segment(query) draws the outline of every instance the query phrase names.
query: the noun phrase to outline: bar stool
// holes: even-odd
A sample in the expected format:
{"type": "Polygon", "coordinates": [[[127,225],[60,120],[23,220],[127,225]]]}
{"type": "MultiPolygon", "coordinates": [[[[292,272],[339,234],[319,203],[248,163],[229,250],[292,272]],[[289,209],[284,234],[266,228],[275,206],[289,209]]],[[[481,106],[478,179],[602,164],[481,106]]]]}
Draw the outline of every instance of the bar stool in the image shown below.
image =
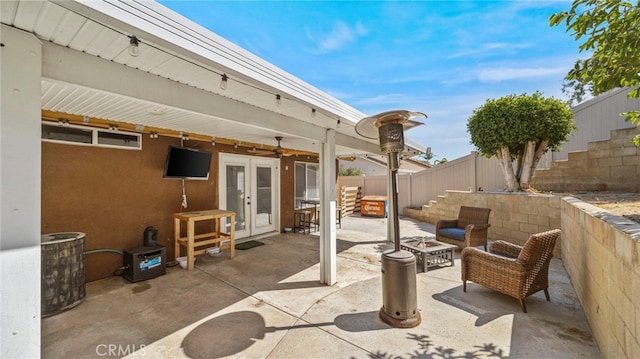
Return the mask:
{"type": "MultiPolygon", "coordinates": [[[[341,229],[342,206],[337,206],[336,209],[336,225],[338,225],[341,229]]],[[[313,222],[315,225],[315,229],[319,231],[319,223],[320,211],[319,207],[316,211],[316,217],[315,217],[313,222]]]]}
{"type": "Polygon", "coordinates": [[[311,229],[312,219],[312,212],[307,210],[295,210],[294,213],[294,229],[296,232],[300,232],[304,234],[310,233],[311,229]]]}

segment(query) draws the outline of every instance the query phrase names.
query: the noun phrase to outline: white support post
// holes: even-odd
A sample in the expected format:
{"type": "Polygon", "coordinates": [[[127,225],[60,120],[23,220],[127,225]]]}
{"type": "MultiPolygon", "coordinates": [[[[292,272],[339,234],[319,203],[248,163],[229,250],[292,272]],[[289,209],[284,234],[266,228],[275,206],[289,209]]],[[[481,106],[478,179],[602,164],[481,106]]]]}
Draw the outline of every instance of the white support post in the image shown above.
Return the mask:
{"type": "Polygon", "coordinates": [[[335,130],[328,129],[326,135],[326,141],[321,144],[320,155],[320,166],[321,180],[320,193],[321,197],[320,212],[320,282],[329,285],[335,284],[337,280],[336,231],[336,179],[335,130]]]}
{"type": "Polygon", "coordinates": [[[3,45],[0,55],[0,144],[0,204],[0,358],[36,358],[41,356],[41,211],[41,87],[42,45],[35,35],[1,24],[0,39],[3,45]]]}

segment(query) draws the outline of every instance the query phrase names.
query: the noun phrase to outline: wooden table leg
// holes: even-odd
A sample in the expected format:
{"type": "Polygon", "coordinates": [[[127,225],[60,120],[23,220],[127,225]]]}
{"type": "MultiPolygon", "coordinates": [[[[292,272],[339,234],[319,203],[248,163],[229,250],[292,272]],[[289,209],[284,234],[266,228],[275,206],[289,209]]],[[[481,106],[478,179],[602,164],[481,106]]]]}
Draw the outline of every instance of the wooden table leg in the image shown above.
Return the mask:
{"type": "Polygon", "coordinates": [[[181,233],[181,220],[176,218],[174,218],[174,260],[178,260],[177,259],[180,255],[180,245],[179,240],[181,233]]]}
{"type": "Polygon", "coordinates": [[[234,258],[235,254],[235,214],[232,214],[230,217],[230,258],[234,258]]]}
{"type": "Polygon", "coordinates": [[[194,251],[195,239],[195,222],[190,219],[187,222],[187,238],[188,236],[187,245],[187,262],[188,264],[187,269],[191,271],[194,269],[195,255],[194,256],[195,249],[194,251]]]}

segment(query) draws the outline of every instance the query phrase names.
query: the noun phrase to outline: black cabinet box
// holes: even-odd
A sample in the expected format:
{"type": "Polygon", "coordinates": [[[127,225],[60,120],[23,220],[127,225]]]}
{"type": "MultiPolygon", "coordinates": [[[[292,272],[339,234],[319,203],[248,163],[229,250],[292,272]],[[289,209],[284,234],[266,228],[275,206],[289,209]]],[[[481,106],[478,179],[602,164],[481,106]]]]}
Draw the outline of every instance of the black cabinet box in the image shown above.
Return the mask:
{"type": "Polygon", "coordinates": [[[143,246],[127,249],[123,251],[123,266],[125,267],[123,271],[123,277],[132,282],[134,282],[151,279],[166,273],[165,252],[165,246],[156,245],[158,246],[148,247],[143,246]]]}

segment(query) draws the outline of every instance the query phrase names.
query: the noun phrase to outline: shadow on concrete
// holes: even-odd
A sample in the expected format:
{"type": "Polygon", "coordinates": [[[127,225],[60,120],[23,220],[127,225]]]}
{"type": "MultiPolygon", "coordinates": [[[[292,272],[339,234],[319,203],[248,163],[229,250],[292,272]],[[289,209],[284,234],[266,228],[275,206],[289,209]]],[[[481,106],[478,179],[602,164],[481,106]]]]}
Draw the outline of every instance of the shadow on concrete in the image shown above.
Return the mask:
{"type": "MultiPolygon", "coordinates": [[[[428,335],[418,335],[409,333],[407,338],[415,342],[416,349],[413,350],[403,355],[393,354],[382,351],[378,351],[369,355],[370,358],[379,359],[433,359],[437,358],[458,359],[468,359],[492,357],[493,358],[506,358],[509,356],[495,345],[490,343],[473,347],[478,350],[457,353],[456,349],[452,348],[447,348],[435,345],[428,335]]],[[[411,350],[411,348],[406,349],[411,350]]]]}
{"type": "MultiPolygon", "coordinates": [[[[276,293],[261,293],[258,299],[274,300],[278,303],[284,303],[291,316],[300,319],[306,309],[317,305],[316,299],[307,295],[306,288],[318,288],[313,294],[322,299],[340,287],[328,287],[318,281],[319,250],[318,235],[280,234],[269,238],[260,239],[266,244],[244,251],[236,251],[236,258],[230,259],[225,251],[218,257],[199,256],[195,271],[187,271],[177,267],[167,268],[167,274],[141,283],[130,283],[119,276],[87,284],[86,300],[74,309],[42,320],[42,357],[52,358],[96,356],[98,345],[116,345],[125,349],[146,346],[198,323],[177,343],[187,356],[213,358],[241,353],[259,340],[270,340],[265,334],[273,331],[309,327],[335,326],[342,331],[367,335],[367,331],[386,331],[391,328],[379,320],[377,311],[336,313],[334,319],[322,319],[319,323],[265,328],[265,320],[260,314],[250,311],[235,312],[208,319],[212,315],[261,292],[276,291],[276,293]],[[287,304],[296,302],[299,298],[307,307],[293,308],[287,304]]],[[[527,303],[531,312],[541,312],[527,317],[517,313],[513,322],[530,321],[535,325],[514,325],[510,354],[515,357],[526,352],[532,337],[546,337],[547,333],[530,332],[557,327],[552,333],[559,336],[575,334],[576,341],[589,341],[588,324],[564,326],[560,318],[572,318],[570,313],[581,308],[567,305],[559,315],[558,307],[539,298],[539,303],[532,301],[527,303]]],[[[518,301],[498,297],[489,293],[464,293],[456,282],[456,287],[434,295],[433,299],[477,316],[475,326],[481,326],[503,315],[516,313],[519,309],[518,301]],[[478,302],[479,297],[485,297],[484,302],[478,302]]],[[[434,345],[435,338],[414,333],[408,337],[416,345],[400,355],[386,353],[384,344],[370,357],[385,358],[474,358],[481,356],[505,357],[492,343],[475,346],[476,350],[466,353],[457,353],[454,349],[434,345]]],[[[368,259],[375,265],[381,253],[393,245],[382,236],[365,233],[373,221],[352,223],[363,232],[353,231],[339,235],[337,247],[341,257],[363,262],[368,259]]],[[[352,261],[343,261],[342,273],[348,273],[363,286],[369,285],[359,271],[371,267],[352,261]]],[[[415,226],[416,232],[405,234],[411,236],[420,234],[419,226],[415,226]]],[[[354,285],[346,282],[347,288],[354,285]]],[[[448,276],[433,273],[444,278],[448,276]]]]}
{"type": "MultiPolygon", "coordinates": [[[[571,352],[562,354],[567,358],[589,358],[598,352],[590,329],[581,309],[573,304],[558,301],[554,302],[554,294],[559,294],[566,290],[557,280],[558,275],[554,275],[550,280],[551,302],[546,301],[542,292],[538,292],[526,298],[528,313],[523,313],[517,300],[509,296],[468,281],[466,293],[462,291],[462,286],[457,286],[440,293],[433,294],[431,298],[476,316],[475,326],[480,327],[506,315],[512,317],[512,325],[509,357],[554,357],[565,348],[572,348],[571,352]],[[545,346],[540,344],[547,336],[560,339],[564,346],[559,346],[560,341],[547,341],[545,346]],[[534,354],[530,351],[535,345],[538,349],[534,354]]],[[[478,347],[481,352],[488,353],[497,349],[494,345],[488,344],[478,347]]],[[[560,264],[557,259],[551,266],[557,271],[560,264]]]]}
{"type": "Polygon", "coordinates": [[[256,340],[264,339],[266,330],[264,318],[259,314],[249,311],[240,311],[226,314],[213,318],[199,325],[191,331],[183,340],[181,346],[185,354],[190,358],[217,358],[231,356],[241,352],[254,344],[256,340]]]}
{"type": "MultiPolygon", "coordinates": [[[[378,311],[339,315],[333,323],[300,324],[282,327],[266,326],[264,318],[260,314],[249,311],[239,311],[222,315],[211,319],[192,329],[182,342],[181,347],[187,357],[196,359],[205,358],[218,358],[236,355],[247,349],[256,342],[265,338],[265,334],[282,330],[286,331],[307,328],[317,328],[334,325],[345,331],[354,332],[395,329],[382,322],[378,317],[378,311]]],[[[406,348],[410,351],[402,355],[396,353],[392,354],[381,350],[368,354],[372,358],[384,358],[395,359],[408,358],[479,358],[483,357],[506,358],[504,352],[495,345],[490,343],[473,347],[478,349],[472,352],[457,353],[455,349],[435,345],[428,335],[421,335],[408,333],[407,338],[415,343],[415,348],[406,348]]]]}
{"type": "Polygon", "coordinates": [[[334,323],[339,329],[351,332],[361,332],[379,330],[395,329],[383,322],[379,317],[379,311],[371,311],[367,312],[348,314],[342,314],[335,318],[334,323]]]}
{"type": "Polygon", "coordinates": [[[251,311],[237,311],[212,318],[192,329],[182,342],[181,347],[186,355],[190,358],[218,358],[236,355],[247,349],[257,341],[265,338],[265,334],[283,330],[286,331],[307,328],[320,328],[326,326],[335,326],[345,331],[354,332],[393,329],[378,318],[378,311],[339,315],[333,322],[323,323],[307,323],[281,327],[267,326],[262,315],[251,311]]]}
{"type": "Polygon", "coordinates": [[[436,300],[456,308],[467,312],[477,317],[475,324],[475,326],[482,326],[504,315],[511,314],[513,313],[499,311],[492,311],[483,308],[491,307],[495,308],[495,306],[485,306],[477,305],[478,300],[468,293],[463,292],[461,285],[442,292],[432,295],[432,298],[436,300]]]}

